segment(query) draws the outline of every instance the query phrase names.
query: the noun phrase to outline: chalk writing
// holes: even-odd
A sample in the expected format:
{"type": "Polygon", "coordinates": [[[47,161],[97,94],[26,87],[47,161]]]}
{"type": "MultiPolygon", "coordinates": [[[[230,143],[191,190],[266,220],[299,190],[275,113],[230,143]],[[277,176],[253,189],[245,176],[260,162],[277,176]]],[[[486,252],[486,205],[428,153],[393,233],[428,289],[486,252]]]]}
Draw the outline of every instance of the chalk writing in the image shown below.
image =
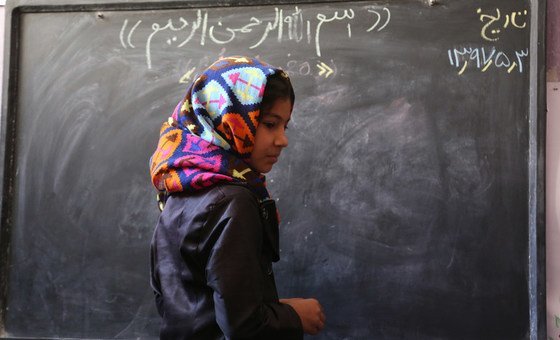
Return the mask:
{"type": "MultiPolygon", "coordinates": [[[[518,73],[523,73],[525,60],[529,53],[528,48],[507,53],[501,50],[496,46],[488,47],[465,47],[448,49],[449,64],[458,69],[458,75],[464,74],[468,67],[475,68],[485,73],[490,67],[506,70],[508,74],[513,72],[517,69],[518,73]]],[[[507,12],[504,16],[498,7],[494,13],[485,12],[479,7],[476,12],[480,21],[483,25],[480,32],[482,39],[496,43],[499,40],[503,30],[508,29],[520,30],[527,26],[526,18],[529,11],[525,10],[507,12]]]]}
{"type": "Polygon", "coordinates": [[[375,29],[379,31],[383,30],[388,24],[391,18],[391,15],[389,9],[385,7],[383,10],[386,17],[386,19],[384,23],[379,27],[378,26],[380,23],[382,19],[382,15],[374,8],[369,7],[371,8],[368,8],[368,12],[376,15],[377,19],[373,26],[372,26],[365,31],[370,32],[375,29]]]}
{"type": "MultiPolygon", "coordinates": [[[[329,62],[318,60],[315,65],[317,69],[314,69],[309,61],[289,60],[282,68],[290,77],[297,76],[315,76],[327,78],[336,76],[337,72],[337,68],[332,58],[329,62]]],[[[198,72],[202,71],[210,65],[200,63],[198,67],[193,67],[189,68],[192,63],[192,59],[188,59],[186,69],[188,70],[179,78],[179,83],[189,84],[193,78],[196,78],[198,72]]],[[[209,59],[205,61],[207,62],[213,61],[209,59]]]]}
{"type": "Polygon", "coordinates": [[[480,21],[484,23],[484,24],[481,30],[481,36],[484,40],[491,41],[497,41],[502,30],[507,28],[522,29],[526,27],[526,19],[528,12],[527,10],[515,11],[509,13],[502,17],[501,11],[497,8],[495,10],[495,14],[487,14],[483,13],[482,9],[478,7],[477,11],[480,21]]]}
{"type": "Polygon", "coordinates": [[[127,27],[128,23],[128,20],[125,20],[123,24],[123,28],[122,28],[119,36],[122,45],[125,49],[129,47],[134,48],[136,47],[131,43],[131,37],[134,32],[139,25],[140,25],[142,21],[138,20],[135,25],[131,28],[127,37],[126,43],[125,44],[124,36],[124,32],[127,27]]]}
{"type": "Polygon", "coordinates": [[[335,11],[331,17],[327,18],[327,16],[323,14],[319,13],[316,17],[319,22],[316,27],[315,36],[315,42],[316,52],[317,56],[321,56],[320,43],[319,44],[320,38],[320,34],[321,28],[324,23],[328,23],[336,20],[341,21],[347,19],[354,19],[354,11],[351,9],[347,10],[344,10],[340,16],[338,11],[335,11]]]}
{"type": "Polygon", "coordinates": [[[311,64],[307,61],[303,62],[299,62],[296,60],[289,60],[286,65],[285,72],[291,77],[295,75],[302,76],[307,76],[311,74],[312,72],[311,64]]]}
{"type": "Polygon", "coordinates": [[[290,77],[295,76],[315,76],[327,78],[336,76],[338,72],[335,62],[331,59],[330,61],[317,60],[315,64],[315,68],[311,65],[314,65],[308,61],[288,60],[285,67],[283,67],[284,70],[290,77]]]}
{"type": "MultiPolygon", "coordinates": [[[[271,19],[264,19],[253,16],[241,26],[225,23],[220,15],[213,18],[211,10],[194,10],[192,17],[180,17],[176,19],[169,18],[161,22],[154,22],[147,24],[145,20],[138,20],[133,23],[125,18],[119,33],[119,39],[123,49],[136,48],[134,41],[144,41],[145,54],[147,67],[151,69],[153,64],[152,57],[154,39],[166,42],[170,46],[181,48],[189,44],[198,44],[203,46],[209,43],[223,46],[239,41],[248,42],[248,49],[254,49],[260,46],[267,40],[274,40],[280,43],[287,41],[298,43],[304,43],[314,46],[316,56],[321,58],[321,35],[323,28],[327,25],[343,24],[347,32],[348,38],[352,38],[353,32],[357,29],[352,26],[353,21],[359,14],[366,16],[367,27],[358,27],[359,33],[370,34],[381,31],[387,28],[391,20],[391,12],[387,7],[379,8],[372,6],[368,6],[358,9],[348,8],[304,15],[304,11],[297,6],[289,9],[274,7],[271,19]],[[150,25],[148,29],[144,27],[150,25]]],[[[322,75],[328,76],[333,73],[320,64],[325,70],[322,75]]]]}
{"type": "Polygon", "coordinates": [[[179,83],[187,84],[190,83],[190,78],[192,77],[193,73],[194,72],[196,68],[194,67],[190,69],[180,78],[179,83]]]}
{"type": "Polygon", "coordinates": [[[324,75],[326,79],[327,78],[333,73],[332,67],[331,69],[327,64],[326,64],[322,62],[321,62],[316,65],[319,69],[320,70],[318,74],[320,76],[324,75]]]}
{"type": "Polygon", "coordinates": [[[458,73],[461,76],[465,71],[468,64],[469,64],[482,72],[485,72],[492,66],[496,68],[504,68],[510,74],[516,67],[519,73],[523,73],[524,69],[524,58],[528,56],[528,49],[513,52],[515,55],[509,55],[502,51],[497,50],[495,47],[490,48],[480,47],[465,47],[461,48],[456,48],[447,50],[450,64],[455,67],[460,69],[458,73]]]}

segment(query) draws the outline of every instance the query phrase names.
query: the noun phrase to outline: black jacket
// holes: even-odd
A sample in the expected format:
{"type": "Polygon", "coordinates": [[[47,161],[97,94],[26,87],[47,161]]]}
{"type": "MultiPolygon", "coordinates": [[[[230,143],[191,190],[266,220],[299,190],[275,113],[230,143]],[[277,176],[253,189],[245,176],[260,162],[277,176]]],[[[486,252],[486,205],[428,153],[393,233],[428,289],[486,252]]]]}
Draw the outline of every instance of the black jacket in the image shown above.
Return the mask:
{"type": "Polygon", "coordinates": [[[223,185],[187,196],[177,195],[169,198],[158,222],[152,242],[151,257],[151,282],[155,293],[158,312],[163,318],[160,335],[161,339],[267,339],[303,339],[301,320],[291,306],[279,303],[271,263],[278,261],[278,227],[274,202],[269,200],[261,204],[250,190],[240,185],[223,185]]]}

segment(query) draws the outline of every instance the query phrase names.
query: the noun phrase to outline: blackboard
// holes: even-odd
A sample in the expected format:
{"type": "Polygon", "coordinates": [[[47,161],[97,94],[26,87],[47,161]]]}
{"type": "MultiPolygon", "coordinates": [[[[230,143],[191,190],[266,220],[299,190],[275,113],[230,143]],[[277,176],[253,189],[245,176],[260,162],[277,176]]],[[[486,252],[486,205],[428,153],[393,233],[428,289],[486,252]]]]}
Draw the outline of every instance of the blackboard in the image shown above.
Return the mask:
{"type": "Polygon", "coordinates": [[[289,133],[290,145],[277,167],[268,176],[269,187],[279,206],[281,218],[281,261],[274,266],[281,296],[314,296],[323,303],[329,324],[317,339],[538,339],[545,337],[543,184],[544,58],[544,4],[539,1],[472,0],[315,2],[260,1],[55,1],[27,0],[7,3],[5,80],[2,119],[2,202],[0,244],[1,329],[3,337],[92,338],[157,338],[158,321],[149,284],[149,244],[158,213],[148,174],[148,159],[156,145],[159,125],[167,118],[190,80],[219,56],[250,54],[283,68],[291,75],[297,98],[289,133]]]}

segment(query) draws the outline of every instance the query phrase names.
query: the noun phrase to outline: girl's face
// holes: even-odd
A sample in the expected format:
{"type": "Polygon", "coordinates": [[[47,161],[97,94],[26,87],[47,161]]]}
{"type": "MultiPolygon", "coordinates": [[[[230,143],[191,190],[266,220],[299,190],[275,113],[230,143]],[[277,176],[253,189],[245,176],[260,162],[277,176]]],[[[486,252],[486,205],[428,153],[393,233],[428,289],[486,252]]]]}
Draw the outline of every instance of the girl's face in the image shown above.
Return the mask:
{"type": "Polygon", "coordinates": [[[261,113],[260,121],[256,131],[254,147],[248,162],[252,169],[260,173],[267,173],[271,170],[273,166],[278,160],[283,148],[288,147],[288,139],[286,135],[286,129],[291,117],[292,104],[290,100],[281,98],[275,101],[270,110],[261,113]]]}

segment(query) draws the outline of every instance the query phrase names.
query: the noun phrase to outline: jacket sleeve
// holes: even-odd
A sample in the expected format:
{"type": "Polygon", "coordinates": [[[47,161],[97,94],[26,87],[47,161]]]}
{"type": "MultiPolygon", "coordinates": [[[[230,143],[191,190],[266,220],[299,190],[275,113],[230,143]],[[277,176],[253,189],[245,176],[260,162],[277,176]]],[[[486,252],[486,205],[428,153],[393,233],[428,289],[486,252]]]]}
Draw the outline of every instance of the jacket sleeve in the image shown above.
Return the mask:
{"type": "Polygon", "coordinates": [[[214,290],[213,297],[217,323],[227,337],[233,339],[303,339],[302,325],[299,317],[292,307],[277,301],[264,301],[265,281],[267,274],[261,263],[263,240],[263,227],[260,219],[258,203],[251,195],[238,195],[218,202],[213,208],[207,219],[207,242],[204,246],[210,250],[206,269],[207,284],[214,290]]]}

